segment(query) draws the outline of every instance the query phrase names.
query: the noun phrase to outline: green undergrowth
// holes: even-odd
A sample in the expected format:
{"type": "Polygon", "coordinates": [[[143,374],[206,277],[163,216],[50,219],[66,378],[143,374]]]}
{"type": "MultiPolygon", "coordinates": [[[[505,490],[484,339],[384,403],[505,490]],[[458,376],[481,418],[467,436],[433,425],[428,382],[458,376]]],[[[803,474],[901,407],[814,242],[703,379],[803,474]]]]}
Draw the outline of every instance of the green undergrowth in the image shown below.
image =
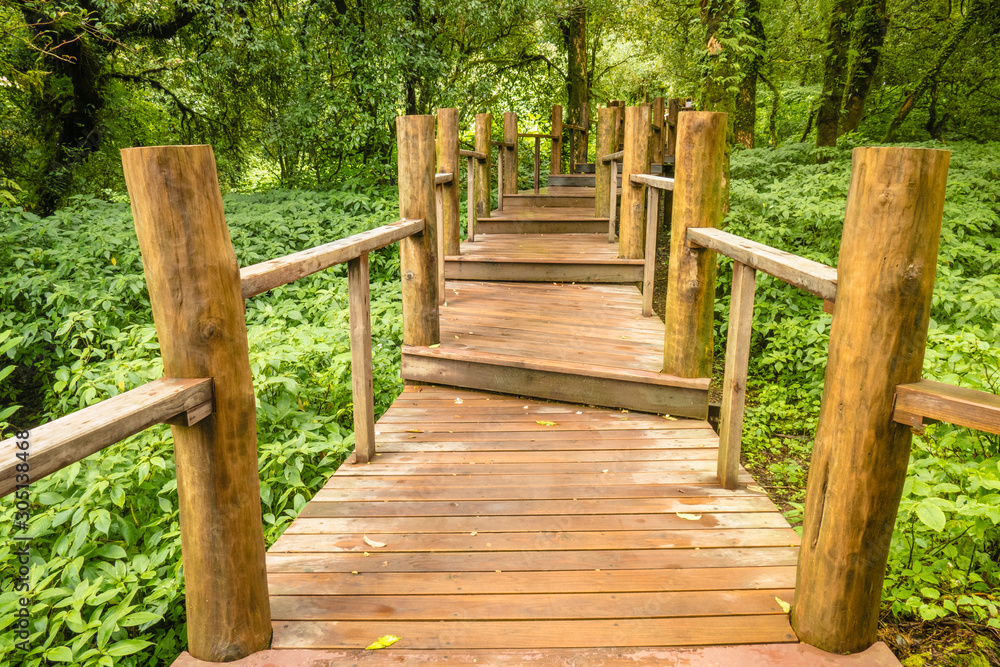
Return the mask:
{"type": "MultiPolygon", "coordinates": [[[[0,664],[148,665],[168,663],[186,646],[176,480],[169,427],[158,425],[31,485],[34,510],[27,531],[31,536],[32,650],[21,664],[13,633],[18,594],[11,591],[13,580],[5,575],[0,596],[0,664]]],[[[162,376],[162,366],[129,205],[82,198],[45,220],[19,210],[0,211],[0,257],[8,270],[0,278],[0,369],[0,404],[4,420],[23,426],[48,421],[162,376]]],[[[346,269],[340,266],[248,300],[246,315],[251,365],[258,406],[258,447],[265,539],[269,546],[351,450],[353,443],[346,269]]],[[[397,220],[395,188],[349,186],[323,193],[282,191],[225,197],[226,216],[241,267],[339,238],[397,220]]],[[[398,254],[395,245],[370,254],[372,335],[376,413],[383,413],[401,389],[398,375],[401,335],[398,254]]],[[[4,572],[15,572],[13,502],[4,502],[0,514],[0,563],[4,572]]]]}
{"type": "MultiPolygon", "coordinates": [[[[1000,628],[996,597],[1000,567],[1000,437],[938,423],[914,438],[909,469],[894,533],[883,594],[887,619],[956,622],[993,629],[1000,628]]],[[[959,143],[944,147],[952,150],[924,377],[1000,394],[1000,162],[1000,144],[959,143]]],[[[800,524],[807,475],[823,386],[831,316],[823,312],[819,299],[762,274],[758,278],[750,369],[750,399],[744,429],[745,462],[783,504],[792,523],[800,524]]],[[[733,154],[731,204],[728,231],[828,264],[836,266],[851,168],[851,145],[825,150],[820,162],[815,147],[801,144],[779,148],[741,151],[733,154]]],[[[720,346],[726,332],[731,269],[721,268],[715,322],[720,346]]]]}

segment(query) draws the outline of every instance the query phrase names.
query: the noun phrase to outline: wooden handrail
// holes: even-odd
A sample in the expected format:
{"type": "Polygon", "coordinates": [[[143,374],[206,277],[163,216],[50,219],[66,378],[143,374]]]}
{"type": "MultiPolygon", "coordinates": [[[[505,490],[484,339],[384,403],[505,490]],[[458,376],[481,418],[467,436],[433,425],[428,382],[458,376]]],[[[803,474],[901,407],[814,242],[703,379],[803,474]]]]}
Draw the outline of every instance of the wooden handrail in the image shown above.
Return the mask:
{"type": "MultiPolygon", "coordinates": [[[[67,466],[158,423],[169,422],[187,426],[193,425],[212,412],[213,384],[212,379],[186,379],[162,378],[30,430],[29,441],[30,482],[34,482],[67,466]]],[[[10,494],[26,480],[17,478],[16,465],[23,462],[16,458],[18,438],[0,441],[0,497],[10,494]]]]}
{"type": "Polygon", "coordinates": [[[484,153],[472,150],[460,149],[458,154],[462,157],[469,157],[477,159],[481,162],[485,162],[489,157],[484,153]]]}
{"type": "Polygon", "coordinates": [[[563,128],[577,131],[584,132],[588,131],[587,128],[580,126],[572,124],[567,123],[563,123],[563,128]]]}
{"type": "Polygon", "coordinates": [[[555,135],[548,133],[518,133],[518,138],[525,137],[535,138],[542,139],[552,139],[556,138],[555,135]]]}
{"type": "Polygon", "coordinates": [[[453,173],[448,172],[446,173],[435,173],[435,185],[440,185],[450,183],[455,179],[453,173]]]}
{"type": "Polygon", "coordinates": [[[914,383],[900,385],[896,386],[893,421],[922,430],[924,418],[946,422],[965,427],[1000,435],[1000,396],[986,392],[924,379],[914,383]]]}
{"type": "Polygon", "coordinates": [[[689,228],[687,234],[687,240],[692,244],[713,250],[746,265],[780,279],[790,284],[831,302],[836,301],[837,285],[837,269],[787,252],[770,247],[718,229],[710,228],[689,228]]]}
{"type": "Polygon", "coordinates": [[[622,150],[617,152],[607,155],[601,158],[601,162],[608,163],[615,161],[619,161],[623,159],[624,154],[624,150],[622,150]]]}
{"type": "Polygon", "coordinates": [[[357,234],[339,240],[268,261],[242,268],[240,273],[242,298],[250,298],[277,287],[386,246],[422,231],[425,223],[423,219],[405,219],[357,234]]]}
{"type": "Polygon", "coordinates": [[[672,191],[674,188],[674,179],[670,178],[645,174],[632,174],[629,179],[632,184],[639,185],[645,185],[655,189],[672,191]]]}
{"type": "Polygon", "coordinates": [[[514,148],[516,144],[513,142],[507,142],[501,141],[491,140],[491,145],[510,149],[514,148]]]}

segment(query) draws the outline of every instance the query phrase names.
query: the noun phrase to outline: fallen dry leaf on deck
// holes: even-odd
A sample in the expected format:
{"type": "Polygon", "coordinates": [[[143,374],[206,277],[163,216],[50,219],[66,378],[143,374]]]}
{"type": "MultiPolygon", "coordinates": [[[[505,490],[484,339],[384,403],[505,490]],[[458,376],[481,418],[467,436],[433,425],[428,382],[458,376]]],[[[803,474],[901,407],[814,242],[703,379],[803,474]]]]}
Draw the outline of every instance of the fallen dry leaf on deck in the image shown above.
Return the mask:
{"type": "Polygon", "coordinates": [[[675,421],[677,420],[677,418],[672,416],[668,414],[669,415],[664,415],[664,418],[668,420],[675,421]]]}
{"type": "Polygon", "coordinates": [[[436,344],[433,344],[428,347],[432,348],[436,348],[440,347],[440,343],[436,344]]]}
{"type": "Polygon", "coordinates": [[[700,514],[695,514],[683,513],[679,512],[675,514],[680,518],[695,521],[699,520],[703,516],[700,514]]]}
{"type": "Polygon", "coordinates": [[[366,650],[376,650],[388,647],[399,641],[400,638],[394,635],[386,635],[379,638],[373,643],[366,647],[366,650]]]}
{"type": "Polygon", "coordinates": [[[407,432],[412,433],[423,433],[423,431],[419,429],[407,429],[406,433],[407,432]]]}
{"type": "Polygon", "coordinates": [[[365,543],[372,547],[376,548],[385,547],[386,545],[385,543],[376,541],[371,539],[364,535],[363,538],[365,543]]]}
{"type": "Polygon", "coordinates": [[[787,602],[775,596],[775,599],[785,614],[786,613],[790,613],[791,605],[787,602]]]}
{"type": "Polygon", "coordinates": [[[760,493],[766,493],[766,491],[761,487],[757,485],[749,484],[746,488],[748,491],[760,493]]]}
{"type": "Polygon", "coordinates": [[[462,404],[463,402],[464,401],[460,398],[456,398],[455,401],[456,404],[462,404]]]}
{"type": "Polygon", "coordinates": [[[555,422],[549,421],[536,421],[537,424],[545,426],[555,426],[556,424],[555,422]]]}

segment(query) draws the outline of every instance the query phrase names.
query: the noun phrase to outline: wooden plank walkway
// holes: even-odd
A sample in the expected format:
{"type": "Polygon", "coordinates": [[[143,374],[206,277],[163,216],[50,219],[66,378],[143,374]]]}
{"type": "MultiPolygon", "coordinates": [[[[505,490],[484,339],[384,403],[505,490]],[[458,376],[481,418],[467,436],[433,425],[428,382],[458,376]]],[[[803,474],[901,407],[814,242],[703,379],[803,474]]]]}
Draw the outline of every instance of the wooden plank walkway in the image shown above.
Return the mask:
{"type": "Polygon", "coordinates": [[[400,636],[400,649],[510,649],[667,646],[795,641],[776,597],[791,601],[798,539],[767,496],[744,485],[733,493],[719,488],[714,473],[718,438],[705,422],[552,403],[438,387],[408,387],[379,422],[377,459],[369,465],[344,464],[272,548],[268,556],[275,648],[363,648],[384,633],[400,636]]]}

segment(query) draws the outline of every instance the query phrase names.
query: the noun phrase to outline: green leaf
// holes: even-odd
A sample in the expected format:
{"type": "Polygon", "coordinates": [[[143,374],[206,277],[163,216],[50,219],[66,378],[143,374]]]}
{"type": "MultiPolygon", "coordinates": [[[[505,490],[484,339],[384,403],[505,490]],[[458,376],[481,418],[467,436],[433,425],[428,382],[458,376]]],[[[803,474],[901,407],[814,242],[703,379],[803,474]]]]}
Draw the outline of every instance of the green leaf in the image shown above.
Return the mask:
{"type": "Polygon", "coordinates": [[[70,648],[66,646],[58,646],[46,652],[45,657],[47,660],[55,662],[65,662],[70,663],[74,662],[73,654],[70,648]]]}
{"type": "Polygon", "coordinates": [[[99,557],[111,559],[121,559],[126,557],[127,555],[126,551],[120,546],[116,544],[107,544],[97,549],[93,554],[99,557]]]}
{"type": "Polygon", "coordinates": [[[937,506],[921,502],[916,507],[916,514],[920,521],[936,532],[940,532],[945,528],[946,518],[942,510],[937,506]]]}
{"type": "Polygon", "coordinates": [[[109,647],[107,651],[108,655],[116,657],[130,655],[138,652],[153,644],[149,641],[137,639],[128,639],[117,642],[109,647]]]}
{"type": "Polygon", "coordinates": [[[394,635],[386,635],[379,638],[373,643],[366,647],[367,650],[376,650],[385,648],[394,644],[399,641],[400,638],[394,635]]]}

